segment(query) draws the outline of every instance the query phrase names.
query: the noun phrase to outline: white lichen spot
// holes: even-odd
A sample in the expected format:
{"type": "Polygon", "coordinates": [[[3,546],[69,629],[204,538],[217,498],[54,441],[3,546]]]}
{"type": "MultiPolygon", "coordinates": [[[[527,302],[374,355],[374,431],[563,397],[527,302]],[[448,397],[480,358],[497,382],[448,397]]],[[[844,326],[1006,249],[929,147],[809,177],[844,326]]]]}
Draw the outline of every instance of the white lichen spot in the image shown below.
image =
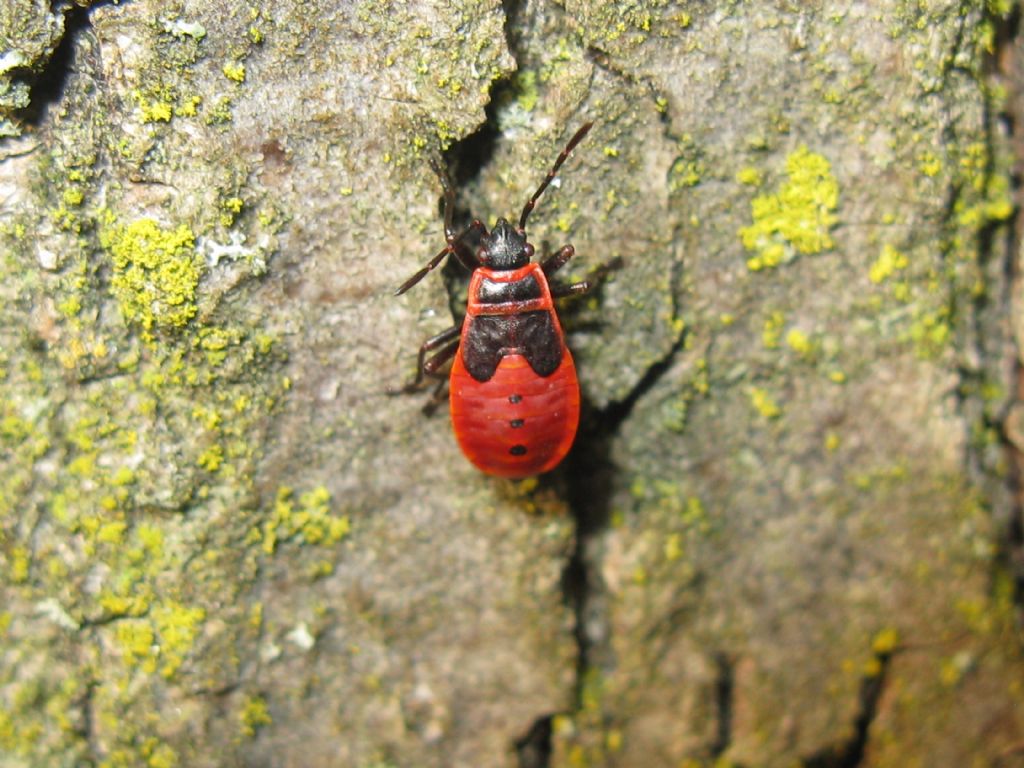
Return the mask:
{"type": "Polygon", "coordinates": [[[15,50],[4,52],[0,57],[0,73],[4,73],[17,68],[21,67],[27,63],[27,58],[22,51],[15,50]]]}
{"type": "Polygon", "coordinates": [[[37,603],[35,607],[37,614],[51,621],[62,628],[72,631],[76,631],[80,629],[80,625],[64,608],[55,598],[47,598],[37,603]]]}
{"type": "Polygon", "coordinates": [[[330,402],[337,398],[341,388],[342,380],[338,378],[330,378],[322,383],[317,392],[317,399],[321,402],[330,402]]]}
{"type": "Polygon", "coordinates": [[[305,622],[299,622],[286,636],[286,640],[298,647],[301,651],[306,652],[313,648],[316,642],[315,638],[310,632],[305,622]]]}
{"type": "Polygon", "coordinates": [[[197,244],[200,251],[204,255],[207,265],[212,268],[217,266],[222,258],[232,262],[241,259],[254,259],[257,254],[256,249],[245,246],[246,237],[243,233],[236,231],[230,231],[228,243],[221,243],[211,238],[205,237],[198,238],[197,244]]]}
{"type": "Polygon", "coordinates": [[[197,22],[190,22],[179,19],[164,22],[164,30],[177,37],[191,37],[197,40],[203,39],[206,34],[206,30],[204,26],[197,22]]]}
{"type": "Polygon", "coordinates": [[[53,271],[57,269],[58,262],[58,258],[56,253],[39,245],[37,249],[37,260],[41,268],[49,271],[53,271]]]}
{"type": "Polygon", "coordinates": [[[274,661],[282,655],[282,649],[276,643],[268,642],[261,646],[259,654],[262,662],[267,663],[274,661]]]}

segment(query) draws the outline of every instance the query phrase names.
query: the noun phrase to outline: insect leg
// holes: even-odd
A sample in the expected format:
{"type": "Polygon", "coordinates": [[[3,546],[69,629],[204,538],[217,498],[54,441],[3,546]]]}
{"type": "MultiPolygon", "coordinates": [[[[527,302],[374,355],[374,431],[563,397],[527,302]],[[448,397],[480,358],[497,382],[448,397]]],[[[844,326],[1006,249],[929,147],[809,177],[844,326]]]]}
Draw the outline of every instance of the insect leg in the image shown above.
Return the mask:
{"type": "Polygon", "coordinates": [[[391,394],[408,393],[416,391],[422,383],[425,376],[434,374],[439,366],[452,356],[458,347],[458,339],[461,329],[461,325],[455,325],[427,339],[420,347],[417,360],[417,371],[414,379],[399,390],[391,390],[391,394]],[[425,356],[431,351],[441,348],[439,352],[428,361],[425,356]],[[444,347],[451,346],[451,351],[444,347]]]}
{"type": "Polygon", "coordinates": [[[438,373],[438,369],[455,356],[459,346],[459,339],[455,338],[446,346],[441,349],[423,365],[423,370],[426,375],[434,377],[441,377],[443,381],[446,378],[444,373],[438,373]]]}
{"type": "MultiPolygon", "coordinates": [[[[603,281],[609,273],[622,267],[624,263],[621,257],[617,257],[597,267],[587,279],[576,283],[566,284],[551,282],[550,287],[553,298],[560,298],[571,295],[579,295],[587,293],[603,281]]],[[[549,259],[553,259],[563,252],[564,248],[549,259]]]]}
{"type": "Polygon", "coordinates": [[[564,246],[556,252],[546,257],[541,263],[541,267],[546,277],[549,277],[567,263],[571,259],[575,252],[574,246],[570,244],[564,246]]]}
{"type": "Polygon", "coordinates": [[[422,406],[422,413],[426,416],[431,416],[442,402],[447,398],[447,386],[448,382],[447,378],[442,377],[435,388],[427,402],[422,406]]]}
{"type": "Polygon", "coordinates": [[[571,284],[550,284],[551,293],[553,298],[557,299],[572,295],[579,295],[587,293],[594,287],[595,283],[589,279],[571,284]]]}
{"type": "Polygon", "coordinates": [[[430,163],[432,169],[440,180],[444,197],[443,218],[446,246],[423,267],[401,285],[395,292],[396,296],[405,293],[439,265],[447,255],[454,254],[464,266],[471,270],[481,266],[472,250],[463,241],[468,234],[482,230],[486,233],[486,229],[482,223],[476,220],[460,233],[455,231],[453,225],[455,202],[455,193],[448,174],[436,158],[431,158],[430,163]]]}
{"type": "Polygon", "coordinates": [[[455,355],[460,347],[456,338],[450,345],[441,349],[428,361],[424,367],[426,374],[438,378],[438,383],[430,398],[424,405],[422,410],[425,415],[431,415],[447,396],[446,387],[449,379],[443,374],[438,373],[437,370],[455,355]]]}
{"type": "Polygon", "coordinates": [[[444,229],[446,241],[452,252],[470,272],[481,266],[475,254],[476,244],[479,240],[481,235],[488,233],[485,226],[479,219],[475,220],[467,227],[460,232],[456,232],[453,225],[455,206],[455,192],[449,174],[436,157],[432,157],[429,164],[438,177],[442,187],[444,200],[443,213],[444,229]],[[474,240],[472,244],[466,242],[467,237],[472,235],[474,240]]]}

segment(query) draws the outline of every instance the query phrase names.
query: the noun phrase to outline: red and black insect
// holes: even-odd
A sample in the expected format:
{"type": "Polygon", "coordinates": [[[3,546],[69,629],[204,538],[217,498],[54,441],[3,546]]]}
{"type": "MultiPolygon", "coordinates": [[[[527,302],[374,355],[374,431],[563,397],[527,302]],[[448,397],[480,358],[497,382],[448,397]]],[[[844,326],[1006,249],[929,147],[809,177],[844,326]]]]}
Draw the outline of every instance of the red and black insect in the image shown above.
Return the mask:
{"type": "Polygon", "coordinates": [[[577,430],[580,407],[580,390],[574,365],[552,300],[591,289],[593,281],[562,284],[548,279],[574,255],[574,246],[567,245],[538,262],[531,262],[535,247],[527,241],[525,227],[529,214],[566,159],[593,126],[587,122],[572,137],[539,187],[523,208],[517,227],[500,217],[490,231],[477,219],[460,232],[453,229],[454,191],[446,174],[435,165],[444,193],[444,225],[446,246],[426,265],[398,288],[396,296],[408,291],[451,254],[472,272],[464,321],[428,339],[419,350],[416,378],[403,391],[416,390],[427,376],[444,377],[437,371],[454,356],[449,376],[450,408],[455,435],[466,457],[484,473],[517,479],[546,472],[558,465],[570,449],[577,430]]]}

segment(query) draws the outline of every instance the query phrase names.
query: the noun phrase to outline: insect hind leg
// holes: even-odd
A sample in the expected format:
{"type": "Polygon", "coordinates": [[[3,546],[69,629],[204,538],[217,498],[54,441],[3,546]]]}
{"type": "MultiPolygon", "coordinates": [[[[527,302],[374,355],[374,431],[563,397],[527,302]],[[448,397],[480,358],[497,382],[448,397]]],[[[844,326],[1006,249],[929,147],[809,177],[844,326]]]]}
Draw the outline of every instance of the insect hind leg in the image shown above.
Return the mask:
{"type": "Polygon", "coordinates": [[[446,362],[453,357],[459,346],[459,335],[461,331],[461,325],[457,324],[427,339],[420,347],[417,358],[417,370],[413,379],[398,390],[389,390],[389,394],[408,394],[419,390],[426,376],[437,377],[437,370],[446,362]],[[437,350],[431,358],[427,360],[427,353],[437,350]]]}

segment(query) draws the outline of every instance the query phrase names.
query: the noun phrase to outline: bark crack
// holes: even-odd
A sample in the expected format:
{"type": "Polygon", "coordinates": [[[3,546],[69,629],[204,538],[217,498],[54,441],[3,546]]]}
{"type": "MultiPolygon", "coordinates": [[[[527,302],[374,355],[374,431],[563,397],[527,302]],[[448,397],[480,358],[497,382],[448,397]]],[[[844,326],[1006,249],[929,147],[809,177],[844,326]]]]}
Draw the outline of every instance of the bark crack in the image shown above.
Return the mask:
{"type": "MultiPolygon", "coordinates": [[[[1003,240],[1001,254],[991,254],[1001,258],[1000,271],[1006,285],[1003,307],[1014,325],[1018,324],[1024,308],[1020,305],[1021,269],[1019,258],[1024,240],[1024,135],[1020,128],[1024,123],[1024,54],[1020,38],[1022,12],[1020,4],[1015,4],[1009,16],[998,25],[995,49],[992,58],[993,72],[1007,90],[1005,110],[999,117],[1011,155],[1010,181],[1015,211],[1003,240]]],[[[1006,481],[1009,500],[1000,537],[999,558],[1013,582],[1013,596],[1019,628],[1024,628],[1024,436],[1018,430],[1024,405],[1024,367],[1019,340],[1011,328],[1008,334],[1008,380],[1009,401],[998,421],[998,430],[1009,470],[1006,481]]],[[[994,236],[988,244],[993,249],[997,242],[994,236]]]]}
{"type": "Polygon", "coordinates": [[[715,762],[726,753],[732,742],[732,730],[735,680],[734,663],[725,653],[720,653],[715,656],[715,664],[717,672],[715,686],[715,699],[717,727],[716,737],[711,749],[711,758],[715,762]]]}
{"type": "Polygon", "coordinates": [[[553,715],[544,715],[535,720],[525,735],[515,742],[515,747],[519,768],[549,768],[552,751],[552,725],[553,715]]]}
{"type": "Polygon", "coordinates": [[[50,109],[62,100],[68,82],[75,70],[76,56],[81,36],[90,33],[92,28],[91,13],[95,8],[115,4],[115,0],[99,0],[87,6],[73,5],[63,11],[63,34],[49,59],[38,73],[25,71],[22,78],[31,85],[31,99],[28,105],[17,113],[17,118],[27,126],[37,129],[43,125],[50,109]]]}
{"type": "Polygon", "coordinates": [[[994,579],[1010,579],[1018,626],[1024,629],[1024,364],[1017,332],[1024,308],[1019,299],[1022,283],[1019,257],[1024,240],[1024,134],[1020,129],[1024,121],[1024,56],[1020,39],[1021,7],[1017,3],[1008,16],[989,18],[996,32],[993,50],[979,86],[989,92],[1000,87],[1007,95],[1001,109],[996,107],[991,96],[986,96],[985,128],[990,160],[985,171],[988,176],[1008,172],[1013,205],[1013,215],[1006,221],[991,221],[983,225],[977,236],[977,257],[986,282],[986,290],[974,299],[971,311],[973,352],[979,363],[962,371],[966,383],[994,381],[1005,387],[1006,397],[996,406],[976,401],[962,403],[973,422],[998,435],[1001,458],[986,453],[983,446],[972,446],[969,457],[970,469],[990,493],[996,525],[996,555],[994,579]],[[1005,476],[996,465],[1000,459],[1006,464],[1005,476]],[[1000,169],[1000,156],[1008,157],[1000,169]]]}
{"type": "Polygon", "coordinates": [[[859,706],[853,722],[853,732],[849,739],[825,748],[802,760],[801,764],[802,768],[858,768],[864,764],[868,746],[871,726],[878,713],[880,700],[889,675],[892,657],[892,650],[874,652],[874,668],[861,679],[858,698],[859,706]]]}
{"type": "MultiPolygon", "coordinates": [[[[593,669],[603,667],[608,660],[605,604],[595,549],[609,524],[611,491],[618,471],[610,457],[612,440],[641,398],[650,391],[673,365],[684,346],[685,333],[680,331],[667,351],[648,368],[624,397],[600,409],[583,399],[580,426],[575,445],[559,471],[546,481],[562,489],[575,524],[575,545],[563,572],[562,587],[565,601],[575,615],[576,668],[574,699],[569,715],[581,711],[584,684],[593,669]]],[[[505,106],[515,100],[517,85],[515,78],[504,78],[493,83],[483,125],[477,131],[452,145],[443,155],[457,191],[473,187],[490,164],[502,139],[500,113],[505,106]]],[[[546,14],[558,12],[532,5],[528,0],[504,0],[506,42],[520,72],[534,65],[536,41],[546,14]]],[[[541,712],[512,745],[520,768],[548,768],[553,752],[553,723],[557,713],[541,712]]],[[[722,713],[718,742],[727,746],[731,735],[732,669],[727,664],[718,691],[722,713]]],[[[465,306],[463,269],[448,264],[443,270],[454,318],[459,319],[465,306]]],[[[611,69],[599,51],[590,48],[586,53],[593,64],[621,77],[656,103],[658,94],[652,84],[611,69]]],[[[457,203],[456,224],[470,221],[470,211],[457,203]]],[[[679,307],[672,307],[672,322],[676,319],[679,307]]],[[[672,285],[679,285],[678,274],[672,274],[672,285]]],[[[668,118],[661,116],[667,132],[668,118]]]]}
{"type": "Polygon", "coordinates": [[[584,399],[580,430],[574,447],[567,458],[564,472],[567,502],[576,524],[575,546],[563,575],[563,591],[576,617],[575,634],[577,653],[575,712],[582,711],[585,684],[593,670],[605,668],[612,663],[604,592],[596,548],[610,523],[612,490],[618,469],[610,458],[612,441],[638,401],[655,386],[672,365],[684,346],[685,334],[681,333],[667,352],[650,366],[626,397],[601,409],[592,408],[584,399]]]}

